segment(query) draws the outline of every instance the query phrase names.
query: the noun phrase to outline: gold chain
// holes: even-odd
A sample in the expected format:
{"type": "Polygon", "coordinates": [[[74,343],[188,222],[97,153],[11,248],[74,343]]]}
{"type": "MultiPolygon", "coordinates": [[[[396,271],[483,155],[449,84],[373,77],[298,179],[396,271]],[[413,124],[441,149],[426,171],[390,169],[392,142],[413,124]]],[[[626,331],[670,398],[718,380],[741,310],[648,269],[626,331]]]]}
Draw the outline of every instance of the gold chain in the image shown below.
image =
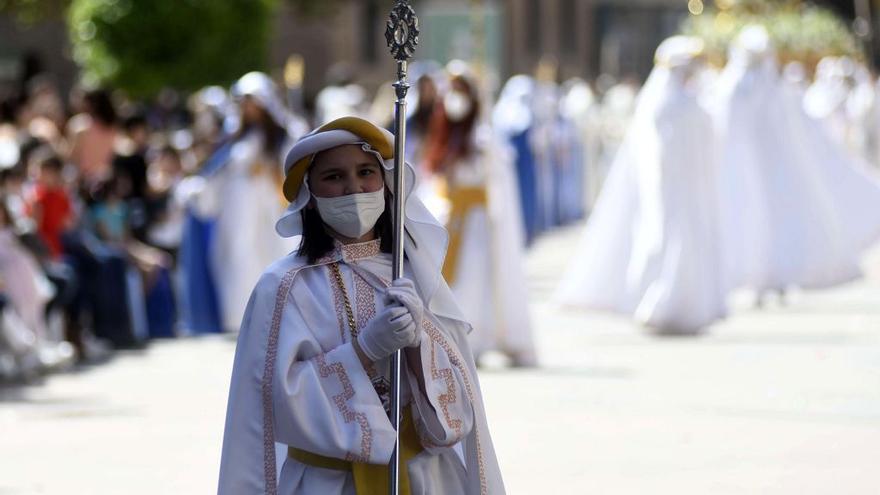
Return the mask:
{"type": "MultiPolygon", "coordinates": [[[[358,332],[354,315],[338,262],[330,264],[330,269],[337,284],[343,296],[344,307],[347,315],[352,341],[356,344],[356,340],[358,332]]],[[[365,365],[365,369],[380,397],[382,396],[381,385],[376,382],[383,382],[383,377],[377,373],[373,365],[365,365]]]]}
{"type": "Polygon", "coordinates": [[[358,333],[356,322],[352,308],[342,276],[339,266],[339,262],[330,265],[334,278],[343,296],[344,307],[347,315],[350,330],[352,337],[356,337],[358,333]]]}

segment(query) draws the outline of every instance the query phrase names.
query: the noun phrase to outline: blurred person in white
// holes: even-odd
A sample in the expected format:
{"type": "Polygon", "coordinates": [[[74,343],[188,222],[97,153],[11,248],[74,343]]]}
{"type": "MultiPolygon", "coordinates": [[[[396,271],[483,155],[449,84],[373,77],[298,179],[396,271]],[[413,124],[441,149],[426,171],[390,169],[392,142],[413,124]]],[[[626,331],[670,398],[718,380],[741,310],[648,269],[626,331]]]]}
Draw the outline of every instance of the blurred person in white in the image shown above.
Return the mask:
{"type": "Polygon", "coordinates": [[[462,62],[457,61],[449,64],[450,81],[449,90],[440,97],[442,102],[435,114],[426,140],[425,167],[439,178],[440,194],[447,199],[449,206],[440,219],[445,222],[450,234],[449,248],[443,269],[443,274],[475,330],[471,335],[471,343],[477,358],[490,351],[499,351],[507,355],[515,366],[533,366],[537,360],[531,329],[525,273],[524,237],[522,215],[516,183],[514,156],[510,148],[481,118],[482,103],[479,99],[477,87],[468,67],[462,62]]]}
{"type": "Polygon", "coordinates": [[[13,310],[27,329],[33,333],[32,338],[16,339],[21,344],[32,342],[33,346],[21,346],[18,351],[33,352],[40,370],[49,370],[72,363],[74,358],[74,348],[67,342],[59,341],[51,337],[48,329],[46,317],[46,306],[52,297],[53,287],[43,272],[38,262],[19,240],[14,228],[14,224],[4,201],[0,201],[0,278],[3,284],[3,292],[10,304],[9,310],[13,310]]]}
{"type": "Polygon", "coordinates": [[[532,100],[533,127],[531,141],[535,159],[536,170],[535,181],[537,192],[538,231],[544,231],[563,224],[559,208],[561,171],[563,164],[561,158],[563,148],[560,133],[560,117],[559,112],[560,90],[556,81],[558,68],[557,62],[551,58],[545,58],[540,61],[534,81],[532,100]]]}
{"type": "Polygon", "coordinates": [[[33,331],[25,324],[10,303],[5,293],[5,287],[2,278],[0,278],[0,381],[26,381],[36,378],[41,370],[39,355],[36,349],[36,338],[33,331]]]}
{"type": "Polygon", "coordinates": [[[781,80],[773,47],[766,30],[758,25],[743,28],[730,50],[729,61],[719,78],[712,98],[721,160],[719,174],[721,240],[724,257],[726,289],[747,288],[757,292],[759,305],[768,291],[783,292],[790,287],[814,288],[825,287],[851,280],[859,275],[859,259],[863,250],[878,237],[880,224],[880,191],[876,182],[859,172],[840,146],[836,145],[818,123],[805,114],[799,91],[781,80]]]}
{"type": "Polygon", "coordinates": [[[599,191],[599,175],[598,165],[600,148],[600,136],[601,124],[600,107],[591,85],[585,80],[578,78],[574,78],[567,81],[563,86],[563,97],[560,102],[560,113],[572,122],[578,135],[576,153],[580,154],[581,165],[583,169],[583,175],[580,179],[580,183],[575,185],[570,192],[573,197],[580,196],[577,200],[581,202],[577,205],[588,210],[593,206],[599,191]]]}
{"type": "Polygon", "coordinates": [[[717,225],[713,137],[710,117],[699,104],[697,88],[693,87],[694,76],[701,70],[702,40],[677,35],[666,40],[656,50],[655,66],[639,95],[634,115],[585,230],[573,261],[558,289],[554,299],[563,306],[611,311],[633,316],[635,321],[660,333],[673,334],[695,334],[726,315],[726,311],[719,269],[720,254],[716,231],[717,225]]]}
{"type": "Polygon", "coordinates": [[[315,123],[322,124],[346,116],[366,116],[370,111],[370,103],[365,89],[361,85],[356,83],[353,68],[346,62],[338,62],[328,69],[326,79],[327,85],[317,94],[315,102],[315,123]]]}
{"type": "Polygon", "coordinates": [[[586,198],[585,177],[587,166],[585,145],[588,139],[581,127],[581,120],[586,118],[590,111],[592,92],[583,80],[569,80],[560,86],[557,113],[557,132],[556,139],[558,148],[559,172],[557,180],[557,202],[560,220],[563,225],[578,221],[584,217],[586,210],[586,198]]]}
{"type": "Polygon", "coordinates": [[[389,416],[390,354],[402,349],[401,418],[401,494],[448,495],[504,494],[504,488],[487,425],[477,374],[465,334],[471,329],[440,273],[448,234],[413,194],[415,179],[412,167],[406,166],[407,199],[404,279],[392,281],[391,183],[393,174],[393,135],[365,120],[349,117],[330,122],[299,140],[285,159],[285,196],[291,203],[276,225],[279,235],[301,238],[300,249],[269,267],[253,291],[239,336],[230,390],[219,482],[219,495],[267,493],[286,495],[355,495],[388,493],[388,464],[396,438],[389,416]]]}
{"type": "MultiPolygon", "coordinates": [[[[602,94],[601,105],[601,146],[600,161],[598,165],[599,173],[600,187],[609,172],[633,116],[638,90],[638,86],[633,79],[625,79],[614,83],[602,94]]],[[[604,74],[599,76],[598,82],[613,80],[610,75],[604,74]]]]}
{"type": "Polygon", "coordinates": [[[274,83],[265,73],[252,72],[245,75],[234,84],[231,93],[238,102],[241,115],[240,127],[230,139],[228,159],[213,175],[207,178],[205,190],[198,196],[198,208],[205,217],[217,217],[210,253],[210,265],[217,285],[221,314],[221,323],[224,330],[235,331],[241,321],[249,293],[263,271],[270,263],[293,250],[296,246],[291,241],[278,237],[273,230],[273,222],[284,209],[281,191],[281,159],[291,143],[291,133],[298,129],[299,121],[286,110],[274,83]]]}
{"type": "Polygon", "coordinates": [[[519,198],[527,246],[531,244],[539,233],[541,222],[539,217],[538,190],[536,182],[537,168],[535,149],[533,145],[534,121],[533,106],[535,83],[531,76],[520,74],[512,77],[506,82],[493,110],[492,123],[494,130],[509,143],[514,154],[517,183],[519,190],[519,198]]]}
{"type": "MultiPolygon", "coordinates": [[[[432,118],[440,101],[439,96],[443,81],[442,66],[432,61],[416,61],[410,67],[410,78],[416,82],[407,94],[407,161],[416,165],[423,164],[422,156],[425,150],[425,142],[432,118]]],[[[420,182],[424,184],[428,171],[417,169],[420,182]]]]}
{"type": "Polygon", "coordinates": [[[838,144],[845,147],[854,157],[878,165],[878,157],[873,154],[874,144],[878,130],[878,123],[875,118],[878,105],[873,79],[868,69],[861,63],[848,57],[824,57],[817,66],[815,78],[804,96],[804,107],[808,115],[821,121],[838,144]]]}
{"type": "Polygon", "coordinates": [[[415,63],[412,68],[412,76],[416,83],[407,96],[408,101],[407,132],[407,161],[415,165],[420,186],[413,192],[437,218],[444,219],[449,215],[449,204],[439,184],[443,181],[442,175],[436,175],[434,170],[430,169],[425,158],[428,149],[429,135],[432,130],[433,121],[442,110],[442,96],[449,81],[442,66],[432,61],[415,63]]]}

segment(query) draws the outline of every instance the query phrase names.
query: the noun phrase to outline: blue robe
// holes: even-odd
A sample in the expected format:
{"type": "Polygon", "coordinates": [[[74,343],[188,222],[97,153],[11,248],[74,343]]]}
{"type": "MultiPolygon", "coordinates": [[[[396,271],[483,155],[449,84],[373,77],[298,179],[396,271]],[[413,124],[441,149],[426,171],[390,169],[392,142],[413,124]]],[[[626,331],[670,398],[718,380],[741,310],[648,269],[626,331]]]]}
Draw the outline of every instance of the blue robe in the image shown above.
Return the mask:
{"type": "Polygon", "coordinates": [[[531,244],[539,232],[539,214],[537,200],[535,158],[531,148],[530,139],[530,129],[527,129],[518,134],[512,135],[509,139],[516,153],[515,164],[523,219],[527,245],[531,244]]]}
{"type": "MultiPolygon", "coordinates": [[[[179,255],[181,286],[180,295],[181,317],[184,330],[191,334],[221,333],[220,308],[214,278],[210,266],[209,255],[215,220],[198,217],[191,207],[187,209],[183,235],[179,255]]],[[[224,144],[208,159],[200,173],[204,176],[209,176],[219,171],[228,160],[231,145],[224,144]]]]}

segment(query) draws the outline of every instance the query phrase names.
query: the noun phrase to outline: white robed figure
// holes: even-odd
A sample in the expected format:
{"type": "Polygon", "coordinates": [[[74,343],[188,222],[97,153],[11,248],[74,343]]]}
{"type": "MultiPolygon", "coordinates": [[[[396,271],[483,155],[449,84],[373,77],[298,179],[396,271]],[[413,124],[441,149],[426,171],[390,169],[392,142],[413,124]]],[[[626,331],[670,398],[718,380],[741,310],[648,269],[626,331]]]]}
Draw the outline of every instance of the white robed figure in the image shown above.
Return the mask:
{"type": "Polygon", "coordinates": [[[804,99],[804,107],[808,115],[821,121],[837,143],[845,148],[855,157],[870,163],[880,163],[874,153],[874,147],[878,124],[875,118],[879,100],[875,94],[874,81],[868,68],[849,57],[830,57],[825,57],[818,63],[814,80],[806,92],[804,99]]]}
{"type": "Polygon", "coordinates": [[[766,30],[758,25],[744,28],[732,47],[728,63],[718,80],[718,85],[711,100],[717,103],[713,109],[720,145],[719,189],[721,196],[721,236],[727,289],[748,288],[760,293],[771,290],[783,291],[790,287],[821,288],[849,281],[859,276],[860,255],[880,234],[880,189],[875,181],[862,173],[818,123],[805,114],[799,92],[781,82],[773,48],[766,30]]]}
{"type": "Polygon", "coordinates": [[[198,208],[204,217],[216,217],[216,224],[211,245],[210,263],[216,282],[221,313],[221,326],[226,331],[234,331],[240,324],[250,290],[268,265],[295,248],[295,244],[286,239],[279,238],[274,231],[274,222],[284,209],[278,164],[290,145],[291,135],[301,130],[304,124],[287,113],[270,78],[263,73],[253,72],[245,75],[233,86],[232,93],[239,103],[241,111],[241,123],[239,129],[231,139],[228,162],[206,180],[206,189],[199,195],[198,208]]]}
{"type": "Polygon", "coordinates": [[[720,255],[717,240],[716,197],[714,185],[715,166],[710,118],[700,105],[688,82],[698,66],[697,59],[702,49],[702,41],[687,37],[672,37],[657,48],[655,67],[639,96],[634,116],[584,233],[571,266],[566,272],[555,296],[556,301],[565,306],[612,311],[630,315],[639,323],[666,333],[695,333],[725,315],[724,297],[718,267],[720,255]]]}
{"type": "Polygon", "coordinates": [[[524,272],[524,237],[522,215],[517,187],[513,152],[503,140],[480,122],[481,106],[476,84],[461,61],[450,64],[450,85],[430,132],[425,153],[426,167],[440,178],[437,182],[449,206],[440,212],[450,232],[450,245],[443,269],[443,274],[458,300],[467,319],[474,327],[470,342],[477,357],[491,351],[501,352],[510,358],[514,366],[531,366],[538,363],[531,328],[526,280],[524,272]]]}
{"type": "Polygon", "coordinates": [[[219,494],[239,495],[244,493],[345,495],[387,493],[387,467],[396,438],[388,414],[388,383],[391,353],[403,349],[401,450],[401,494],[501,494],[505,493],[486,420],[477,375],[466,336],[470,330],[441,274],[447,239],[446,231],[411,193],[415,176],[407,165],[405,279],[391,282],[392,271],[390,210],[394,136],[366,121],[351,117],[330,122],[298,141],[286,159],[284,191],[291,204],[276,226],[281,236],[302,236],[300,252],[284,257],[267,269],[253,290],[239,336],[230,392],[221,466],[219,494]]]}

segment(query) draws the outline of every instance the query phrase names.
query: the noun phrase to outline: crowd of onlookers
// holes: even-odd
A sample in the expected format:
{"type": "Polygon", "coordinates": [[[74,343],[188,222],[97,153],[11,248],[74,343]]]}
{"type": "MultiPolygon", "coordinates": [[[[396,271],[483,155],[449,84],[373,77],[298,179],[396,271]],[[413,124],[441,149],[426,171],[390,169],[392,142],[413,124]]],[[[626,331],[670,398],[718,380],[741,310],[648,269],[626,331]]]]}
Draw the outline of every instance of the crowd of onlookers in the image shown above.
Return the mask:
{"type": "MultiPolygon", "coordinates": [[[[246,297],[228,288],[236,285],[249,292],[255,268],[222,247],[232,243],[260,260],[272,253],[274,214],[265,213],[285,208],[270,194],[252,197],[277,182],[283,148],[307,130],[306,121],[292,109],[302,109],[302,101],[288,101],[266,74],[249,73],[229,89],[209,86],[185,98],[171,89],[162,92],[149,104],[135,103],[107,90],[74,88],[66,98],[50,75],[33,74],[8,91],[0,84],[0,381],[25,380],[79,363],[101,360],[117,349],[143,348],[153,338],[235,330],[246,297]],[[260,223],[259,234],[246,234],[235,224],[260,223]]],[[[474,108],[484,107],[476,118],[499,133],[515,150],[514,174],[527,241],[545,229],[579,219],[602,179],[603,165],[612,155],[636,94],[632,85],[622,84],[605,90],[600,112],[590,84],[576,79],[562,85],[526,76],[515,76],[492,104],[471,103],[474,108]]],[[[389,126],[393,103],[381,89],[372,102],[363,88],[350,81],[331,81],[315,98],[314,123],[343,115],[359,115],[389,126]]],[[[440,106],[455,103],[439,96],[450,92],[449,82],[440,71],[413,71],[410,152],[423,141],[415,136],[440,106]]]]}
{"type": "Polygon", "coordinates": [[[176,260],[182,236],[183,214],[180,184],[216,146],[223,120],[202,95],[185,102],[169,91],[149,107],[118,101],[109,91],[74,89],[67,102],[49,76],[35,75],[0,97],[0,314],[0,381],[26,379],[82,361],[102,360],[114,348],[142,348],[150,338],[173,336],[178,333],[174,281],[176,260]]]}

